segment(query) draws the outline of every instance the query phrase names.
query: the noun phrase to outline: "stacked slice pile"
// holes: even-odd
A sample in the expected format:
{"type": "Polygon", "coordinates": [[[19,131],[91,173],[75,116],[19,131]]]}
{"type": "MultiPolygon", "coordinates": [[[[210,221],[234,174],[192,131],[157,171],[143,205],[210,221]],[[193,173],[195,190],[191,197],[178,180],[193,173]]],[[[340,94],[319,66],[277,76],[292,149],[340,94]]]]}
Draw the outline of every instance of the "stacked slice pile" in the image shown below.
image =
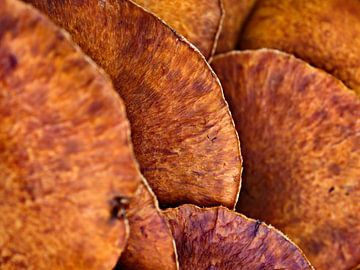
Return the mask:
{"type": "Polygon", "coordinates": [[[360,101],[358,91],[357,33],[360,23],[360,4],[355,0],[338,1],[262,0],[155,1],[139,0],[24,0],[0,0],[0,211],[0,269],[109,269],[169,269],[230,269],[260,270],[287,269],[321,269],[354,270],[360,263],[360,101]],[[238,48],[251,50],[233,51],[238,48]]]}

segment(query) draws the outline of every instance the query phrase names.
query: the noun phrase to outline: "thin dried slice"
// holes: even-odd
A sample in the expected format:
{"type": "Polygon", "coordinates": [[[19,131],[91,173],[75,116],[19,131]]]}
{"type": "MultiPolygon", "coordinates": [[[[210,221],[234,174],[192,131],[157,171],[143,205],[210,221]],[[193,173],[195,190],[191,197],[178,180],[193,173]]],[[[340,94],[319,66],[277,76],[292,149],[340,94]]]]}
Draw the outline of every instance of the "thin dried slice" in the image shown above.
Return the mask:
{"type": "Polygon", "coordinates": [[[33,3],[66,29],[70,31],[75,41],[100,65],[110,74],[117,90],[124,99],[131,126],[134,149],[144,175],[161,203],[169,205],[176,205],[189,202],[201,205],[225,205],[234,208],[240,187],[241,159],[238,137],[218,79],[200,54],[189,44],[153,15],[127,0],[109,0],[103,3],[96,0],[70,1],[42,0],[34,0],[33,3]]]}
{"type": "Polygon", "coordinates": [[[220,53],[227,52],[233,50],[236,46],[242,29],[244,24],[254,5],[256,0],[222,0],[224,7],[225,11],[225,15],[224,22],[222,26],[221,32],[216,49],[216,53],[220,53]]]}
{"type": "Polygon", "coordinates": [[[302,249],[317,269],[350,269],[359,263],[360,259],[360,99],[335,78],[289,55],[273,50],[261,50],[225,54],[216,58],[212,64],[223,84],[225,93],[232,111],[242,144],[245,165],[243,190],[240,196],[239,210],[250,217],[255,217],[272,224],[291,237],[302,249]]]}
{"type": "Polygon", "coordinates": [[[110,79],[69,40],[68,36],[33,8],[15,0],[0,0],[0,213],[0,269],[112,269],[125,246],[128,232],[127,221],[120,215],[122,198],[130,198],[136,191],[140,178],[131,145],[129,124],[126,118],[124,105],[113,88],[110,79]]]}
{"type": "Polygon", "coordinates": [[[116,269],[130,269],[156,270],[160,269],[165,270],[174,270],[178,269],[178,263],[175,243],[166,219],[160,211],[156,197],[152,192],[145,179],[143,179],[143,183],[139,187],[135,197],[132,199],[126,212],[130,227],[130,235],[127,246],[120,259],[116,269]]]}
{"type": "Polygon", "coordinates": [[[134,2],[138,4],[157,15],[197,47],[206,58],[210,58],[215,51],[218,37],[220,33],[220,29],[224,17],[224,13],[221,0],[151,0],[134,0],[134,2]]]}
{"type": "Polygon", "coordinates": [[[213,269],[230,270],[234,269],[251,270],[263,270],[284,269],[298,270],[313,269],[310,264],[299,249],[284,235],[276,229],[261,222],[253,220],[235,212],[231,211],[224,207],[204,208],[199,208],[193,205],[184,205],[177,208],[169,209],[164,212],[168,219],[173,235],[175,239],[179,257],[180,268],[188,270],[195,269],[213,269]]]}
{"type": "Polygon", "coordinates": [[[320,67],[343,81],[347,86],[352,88],[360,95],[360,1],[356,0],[315,0],[311,1],[297,0],[259,0],[254,11],[245,28],[241,43],[241,47],[245,49],[270,48],[278,49],[293,54],[317,67],[320,67]]]}

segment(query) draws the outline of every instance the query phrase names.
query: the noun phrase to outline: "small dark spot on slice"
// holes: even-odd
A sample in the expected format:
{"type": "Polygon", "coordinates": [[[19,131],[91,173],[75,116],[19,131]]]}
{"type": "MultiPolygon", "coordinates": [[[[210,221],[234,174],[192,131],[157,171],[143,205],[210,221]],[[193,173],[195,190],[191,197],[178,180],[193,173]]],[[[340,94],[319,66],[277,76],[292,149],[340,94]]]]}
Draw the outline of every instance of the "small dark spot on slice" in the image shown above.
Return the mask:
{"type": "Polygon", "coordinates": [[[146,239],[148,236],[147,234],[144,226],[140,226],[140,230],[142,234],[146,239]]]}
{"type": "Polygon", "coordinates": [[[88,111],[89,114],[93,115],[97,113],[103,108],[104,104],[101,102],[99,101],[95,101],[89,106],[88,111]]]}
{"type": "Polygon", "coordinates": [[[314,240],[315,239],[313,239],[308,242],[308,246],[311,252],[315,254],[315,255],[320,253],[322,250],[324,246],[324,244],[322,242],[314,240]]]}
{"type": "Polygon", "coordinates": [[[297,88],[298,91],[301,92],[305,92],[307,88],[311,85],[313,81],[315,76],[314,74],[311,74],[306,76],[300,81],[299,82],[297,88]]]}
{"type": "Polygon", "coordinates": [[[197,176],[202,176],[205,174],[197,171],[193,171],[191,172],[197,176]]]}
{"type": "Polygon", "coordinates": [[[129,199],[125,197],[123,197],[117,196],[119,197],[114,197],[110,202],[111,212],[110,210],[111,219],[122,219],[125,217],[126,213],[126,208],[129,204],[129,199]]]}
{"type": "Polygon", "coordinates": [[[331,187],[330,189],[329,187],[328,193],[332,193],[335,189],[335,187],[331,187]]]}
{"type": "Polygon", "coordinates": [[[6,16],[2,16],[0,19],[0,40],[3,37],[6,32],[11,31],[11,30],[16,28],[17,24],[17,22],[15,18],[14,17],[6,16]]]}
{"type": "Polygon", "coordinates": [[[12,69],[16,68],[17,64],[18,66],[18,61],[15,55],[11,54],[10,54],[8,58],[9,67],[12,69]]]}
{"type": "Polygon", "coordinates": [[[5,53],[5,56],[0,50],[0,78],[4,77],[8,75],[17,67],[18,63],[16,56],[10,53],[8,54],[5,53]]]}
{"type": "Polygon", "coordinates": [[[262,222],[258,220],[257,219],[254,225],[253,236],[254,237],[256,237],[260,226],[262,222]]]}
{"type": "Polygon", "coordinates": [[[334,163],[332,164],[328,167],[328,169],[330,173],[331,174],[335,175],[339,175],[341,173],[341,169],[339,165],[334,163]]]}
{"type": "Polygon", "coordinates": [[[218,137],[212,137],[212,138],[208,135],[207,134],[207,139],[213,143],[217,138],[218,137]]]}
{"type": "Polygon", "coordinates": [[[207,92],[208,91],[208,87],[205,85],[204,81],[198,80],[197,80],[192,84],[192,88],[197,91],[197,92],[202,94],[207,92]]]}

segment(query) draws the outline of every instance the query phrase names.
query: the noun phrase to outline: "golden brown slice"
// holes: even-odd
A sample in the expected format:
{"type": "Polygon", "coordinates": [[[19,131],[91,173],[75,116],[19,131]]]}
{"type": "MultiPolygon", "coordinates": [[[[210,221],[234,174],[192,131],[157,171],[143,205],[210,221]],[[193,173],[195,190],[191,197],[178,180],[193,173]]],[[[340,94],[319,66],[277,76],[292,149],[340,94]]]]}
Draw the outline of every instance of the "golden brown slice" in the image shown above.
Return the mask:
{"type": "Polygon", "coordinates": [[[254,11],[245,28],[241,43],[241,47],[245,49],[268,48],[275,48],[295,55],[305,60],[315,66],[321,68],[334,75],[344,82],[347,86],[353,88],[359,94],[360,88],[360,1],[356,0],[315,0],[311,1],[297,0],[259,0],[254,11]]]}
{"type": "Polygon", "coordinates": [[[126,269],[161,270],[174,270],[178,269],[178,263],[175,243],[170,229],[166,219],[160,211],[156,197],[152,192],[145,179],[143,179],[143,183],[139,187],[135,197],[130,202],[129,207],[126,211],[126,215],[129,221],[130,229],[130,235],[127,246],[120,259],[116,269],[126,269]]]}
{"type": "Polygon", "coordinates": [[[300,250],[284,235],[276,229],[261,222],[251,219],[222,207],[206,208],[199,208],[193,205],[184,205],[177,208],[168,209],[164,212],[168,219],[173,235],[175,239],[179,257],[180,268],[185,270],[212,269],[231,270],[235,269],[250,270],[264,270],[285,269],[298,270],[313,269],[310,264],[300,250]]]}
{"type": "Polygon", "coordinates": [[[32,7],[14,0],[0,0],[0,213],[0,269],[112,269],[126,243],[128,230],[125,218],[121,215],[123,199],[131,197],[137,188],[140,178],[134,158],[129,135],[130,129],[126,118],[124,106],[104,72],[100,70],[69,40],[68,36],[32,7]]]}
{"type": "Polygon", "coordinates": [[[225,12],[225,16],[220,35],[216,49],[216,53],[221,53],[233,50],[236,46],[239,39],[242,28],[246,20],[254,5],[256,0],[222,0],[224,6],[225,12]]]}
{"type": "Polygon", "coordinates": [[[215,205],[222,204],[234,208],[240,187],[241,159],[237,134],[218,80],[201,55],[189,44],[153,15],[127,0],[109,0],[103,3],[96,0],[75,1],[33,0],[33,3],[66,29],[70,31],[75,41],[100,65],[110,74],[118,91],[124,99],[131,126],[134,149],[144,175],[162,204],[179,204],[187,202],[203,205],[215,205]]]}
{"type": "Polygon", "coordinates": [[[210,58],[215,51],[219,34],[221,29],[220,28],[223,21],[224,13],[221,0],[162,0],[134,0],[134,2],[154,13],[162,19],[197,47],[206,58],[210,58]]]}
{"type": "Polygon", "coordinates": [[[240,195],[239,210],[250,217],[255,217],[272,224],[290,236],[302,249],[317,269],[349,270],[360,262],[360,99],[335,78],[289,55],[271,50],[236,52],[216,57],[213,66],[222,82],[226,96],[233,114],[242,144],[245,165],[243,190],[240,195]]]}

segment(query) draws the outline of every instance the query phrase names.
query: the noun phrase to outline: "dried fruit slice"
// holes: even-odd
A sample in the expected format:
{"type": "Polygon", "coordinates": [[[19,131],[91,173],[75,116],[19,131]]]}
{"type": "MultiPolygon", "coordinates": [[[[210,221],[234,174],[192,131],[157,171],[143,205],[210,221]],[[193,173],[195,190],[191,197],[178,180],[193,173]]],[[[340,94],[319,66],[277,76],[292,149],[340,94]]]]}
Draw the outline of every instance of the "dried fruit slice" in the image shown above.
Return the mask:
{"type": "Polygon", "coordinates": [[[240,196],[239,210],[248,216],[258,218],[272,224],[290,236],[302,249],[317,269],[350,269],[360,262],[360,172],[360,99],[335,78],[289,55],[271,50],[258,50],[260,51],[235,52],[216,57],[213,66],[222,81],[225,93],[232,111],[242,144],[245,166],[243,190],[240,196]]]}
{"type": "Polygon", "coordinates": [[[222,23],[224,15],[223,8],[220,0],[151,0],[133,0],[138,4],[157,15],[196,46],[206,58],[210,58],[215,51],[218,37],[220,32],[220,27],[222,23]]]}
{"type": "Polygon", "coordinates": [[[310,264],[299,249],[284,235],[272,227],[229,210],[225,207],[201,208],[191,205],[184,205],[177,208],[165,210],[164,213],[167,217],[175,240],[179,256],[180,268],[189,270],[194,269],[217,269],[228,270],[233,269],[256,270],[290,269],[297,270],[313,269],[310,264]]]}
{"type": "Polygon", "coordinates": [[[223,3],[225,11],[225,16],[217,46],[216,53],[220,53],[227,52],[233,50],[236,46],[243,26],[247,18],[255,3],[255,0],[223,0],[223,3]]]}
{"type": "Polygon", "coordinates": [[[132,199],[126,212],[130,227],[130,235],[127,246],[120,259],[117,269],[128,269],[159,270],[157,269],[168,270],[174,270],[178,269],[178,265],[176,249],[174,240],[166,219],[161,213],[155,196],[152,192],[145,179],[143,179],[144,182],[140,185],[135,197],[132,199]]]}
{"type": "Polygon", "coordinates": [[[137,188],[140,178],[134,158],[129,135],[130,129],[126,118],[124,106],[104,72],[100,70],[69,40],[68,36],[32,7],[14,0],[0,0],[0,213],[0,269],[112,269],[125,245],[127,237],[127,222],[121,215],[121,197],[131,197],[137,188]]]}
{"type": "Polygon", "coordinates": [[[334,75],[344,82],[347,86],[353,88],[360,95],[360,1],[356,0],[329,0],[325,1],[321,0],[308,1],[298,0],[259,0],[251,17],[248,21],[242,37],[241,47],[245,49],[270,48],[278,49],[295,55],[316,66],[321,68],[334,75]]]}
{"type": "Polygon", "coordinates": [[[123,0],[109,0],[103,3],[97,0],[71,1],[60,2],[55,0],[34,0],[33,2],[58,23],[71,32],[74,39],[90,56],[110,74],[118,91],[124,99],[131,125],[134,149],[144,175],[161,203],[175,205],[187,202],[203,205],[215,205],[222,204],[234,208],[240,186],[241,162],[239,143],[236,131],[218,80],[201,55],[190,45],[154,16],[129,1],[123,0]]]}

